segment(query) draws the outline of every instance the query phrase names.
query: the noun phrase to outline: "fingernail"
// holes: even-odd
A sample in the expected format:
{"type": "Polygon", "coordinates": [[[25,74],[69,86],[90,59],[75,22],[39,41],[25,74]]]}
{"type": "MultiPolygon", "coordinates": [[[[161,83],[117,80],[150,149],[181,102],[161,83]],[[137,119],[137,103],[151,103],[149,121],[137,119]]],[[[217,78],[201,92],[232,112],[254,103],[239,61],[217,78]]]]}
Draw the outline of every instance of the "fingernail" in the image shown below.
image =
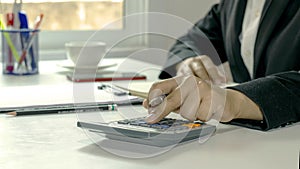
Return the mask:
{"type": "Polygon", "coordinates": [[[156,120],[157,118],[158,117],[154,114],[152,113],[148,115],[145,119],[146,122],[149,123],[150,123],[156,120]]]}
{"type": "Polygon", "coordinates": [[[163,102],[165,97],[167,97],[165,95],[161,95],[157,97],[156,97],[151,100],[150,101],[149,103],[150,107],[155,107],[159,105],[163,102]]]}

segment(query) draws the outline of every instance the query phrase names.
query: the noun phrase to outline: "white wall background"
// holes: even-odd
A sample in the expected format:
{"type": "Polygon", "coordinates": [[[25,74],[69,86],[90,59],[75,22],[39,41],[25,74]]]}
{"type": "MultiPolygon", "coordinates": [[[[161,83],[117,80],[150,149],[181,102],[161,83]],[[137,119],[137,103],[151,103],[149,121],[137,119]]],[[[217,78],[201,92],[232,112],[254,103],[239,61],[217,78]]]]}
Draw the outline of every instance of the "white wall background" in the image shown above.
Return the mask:
{"type": "MultiPolygon", "coordinates": [[[[213,4],[219,3],[219,0],[149,0],[149,12],[157,12],[170,14],[185,19],[193,24],[203,17],[209,11],[213,4]]],[[[149,48],[157,48],[162,49],[168,51],[172,45],[175,41],[174,39],[166,37],[151,35],[149,38],[149,48]]],[[[160,65],[163,65],[166,59],[166,52],[162,52],[161,55],[157,55],[149,57],[142,57],[143,60],[149,62],[160,65]]],[[[157,30],[159,23],[149,21],[148,29],[150,32],[154,29],[157,30]]],[[[185,34],[190,27],[188,24],[186,28],[181,33],[181,35],[185,34]]],[[[162,25],[160,29],[167,29],[171,30],[172,28],[162,25]]],[[[141,57],[137,58],[141,60],[141,57]]]]}
{"type": "Polygon", "coordinates": [[[198,20],[206,14],[213,4],[215,4],[219,2],[219,0],[149,0],[149,11],[152,12],[160,12],[172,14],[186,19],[192,22],[196,22],[198,20]]]}

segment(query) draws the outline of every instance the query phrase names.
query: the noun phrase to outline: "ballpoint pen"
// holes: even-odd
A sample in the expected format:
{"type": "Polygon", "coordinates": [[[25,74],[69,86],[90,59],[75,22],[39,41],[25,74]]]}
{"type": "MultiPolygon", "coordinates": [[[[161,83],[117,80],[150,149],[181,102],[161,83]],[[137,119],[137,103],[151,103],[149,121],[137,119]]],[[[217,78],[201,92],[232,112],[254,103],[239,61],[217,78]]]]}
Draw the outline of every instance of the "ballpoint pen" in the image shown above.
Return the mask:
{"type": "Polygon", "coordinates": [[[98,86],[98,89],[101,90],[105,89],[109,92],[115,94],[113,95],[120,96],[129,95],[130,93],[121,89],[118,88],[111,85],[101,84],[102,85],[98,86]]]}
{"type": "Polygon", "coordinates": [[[38,29],[39,28],[41,23],[43,19],[43,14],[40,14],[37,18],[35,22],[34,31],[29,38],[28,42],[25,45],[24,49],[22,50],[22,54],[20,59],[18,63],[18,70],[19,68],[26,56],[28,51],[32,44],[34,40],[35,35],[36,36],[38,29]]]}
{"type": "MultiPolygon", "coordinates": [[[[30,35],[29,32],[28,27],[29,29],[28,25],[28,21],[26,13],[24,11],[20,11],[18,14],[20,23],[20,27],[21,35],[20,33],[21,37],[20,35],[21,40],[22,50],[24,50],[25,44],[28,40],[30,35]],[[25,30],[24,31],[24,32],[21,31],[25,30]]],[[[31,59],[31,69],[34,70],[36,69],[36,66],[35,59],[32,46],[31,46],[29,50],[29,52],[31,59]]],[[[26,65],[26,69],[28,67],[27,65],[27,61],[25,56],[25,60],[24,60],[26,65]]]]}
{"type": "Polygon", "coordinates": [[[22,9],[22,0],[20,0],[19,4],[17,1],[18,0],[14,0],[13,9],[14,18],[15,18],[13,26],[15,29],[19,29],[20,25],[20,20],[19,22],[18,14],[22,9]]]}
{"type": "MultiPolygon", "coordinates": [[[[28,31],[28,22],[26,14],[24,11],[19,11],[18,16],[19,16],[20,26],[20,38],[22,50],[24,50],[24,45],[27,41],[29,37],[29,32],[25,32],[28,31]]],[[[28,70],[27,60],[26,56],[24,60],[26,66],[27,72],[28,70]]]]}

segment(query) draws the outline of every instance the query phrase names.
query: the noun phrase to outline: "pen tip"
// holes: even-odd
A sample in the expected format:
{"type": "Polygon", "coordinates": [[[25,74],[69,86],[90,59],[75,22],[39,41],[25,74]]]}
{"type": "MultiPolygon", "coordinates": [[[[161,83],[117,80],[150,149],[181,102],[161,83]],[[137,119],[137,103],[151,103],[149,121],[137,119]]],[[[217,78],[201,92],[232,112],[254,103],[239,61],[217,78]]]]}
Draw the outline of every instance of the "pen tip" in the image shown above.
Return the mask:
{"type": "Polygon", "coordinates": [[[17,112],[11,112],[7,113],[7,115],[16,116],[17,116],[17,112]]]}

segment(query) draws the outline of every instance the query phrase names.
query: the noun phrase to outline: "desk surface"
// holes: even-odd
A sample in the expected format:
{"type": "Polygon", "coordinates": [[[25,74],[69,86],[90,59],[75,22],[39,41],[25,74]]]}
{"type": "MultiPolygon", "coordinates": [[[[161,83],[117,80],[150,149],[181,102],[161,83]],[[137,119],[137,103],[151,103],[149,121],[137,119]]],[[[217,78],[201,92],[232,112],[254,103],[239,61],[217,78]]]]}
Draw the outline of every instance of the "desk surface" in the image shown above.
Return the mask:
{"type": "MultiPolygon", "coordinates": [[[[46,85],[72,83],[66,79],[66,74],[67,74],[73,71],[73,69],[69,69],[62,67],[66,61],[62,61],[62,63],[55,61],[43,61],[39,63],[39,74],[35,75],[22,76],[6,75],[0,74],[0,87],[13,86],[22,86],[46,84],[46,85]]],[[[131,59],[106,59],[106,62],[116,63],[118,65],[111,68],[105,69],[102,71],[113,71],[115,70],[140,73],[146,75],[148,81],[153,81],[157,79],[160,70],[159,66],[147,63],[147,66],[145,66],[145,62],[143,62],[131,59]]],[[[2,73],[2,66],[0,63],[0,70],[2,73]]]]}
{"type": "MultiPolygon", "coordinates": [[[[0,118],[0,169],[63,169],[67,168],[74,169],[94,169],[105,168],[103,169],[135,168],[139,169],[146,168],[204,168],[208,169],[213,168],[248,169],[263,169],[267,168],[278,169],[286,168],[293,169],[297,169],[299,164],[300,136],[300,124],[289,127],[275,130],[268,132],[262,132],[234,126],[218,124],[217,133],[206,142],[201,144],[197,141],[190,143],[178,146],[162,154],[150,158],[140,159],[133,159],[120,157],[112,154],[102,149],[91,141],[87,136],[84,131],[76,127],[77,118],[76,114],[12,117],[8,117],[2,114],[0,118]]],[[[1,87],[13,84],[18,85],[28,85],[68,83],[63,73],[63,69],[57,68],[54,72],[48,69],[41,71],[40,75],[29,77],[14,77],[0,76],[1,87]]],[[[52,61],[43,64],[51,65],[52,61]]]]}

